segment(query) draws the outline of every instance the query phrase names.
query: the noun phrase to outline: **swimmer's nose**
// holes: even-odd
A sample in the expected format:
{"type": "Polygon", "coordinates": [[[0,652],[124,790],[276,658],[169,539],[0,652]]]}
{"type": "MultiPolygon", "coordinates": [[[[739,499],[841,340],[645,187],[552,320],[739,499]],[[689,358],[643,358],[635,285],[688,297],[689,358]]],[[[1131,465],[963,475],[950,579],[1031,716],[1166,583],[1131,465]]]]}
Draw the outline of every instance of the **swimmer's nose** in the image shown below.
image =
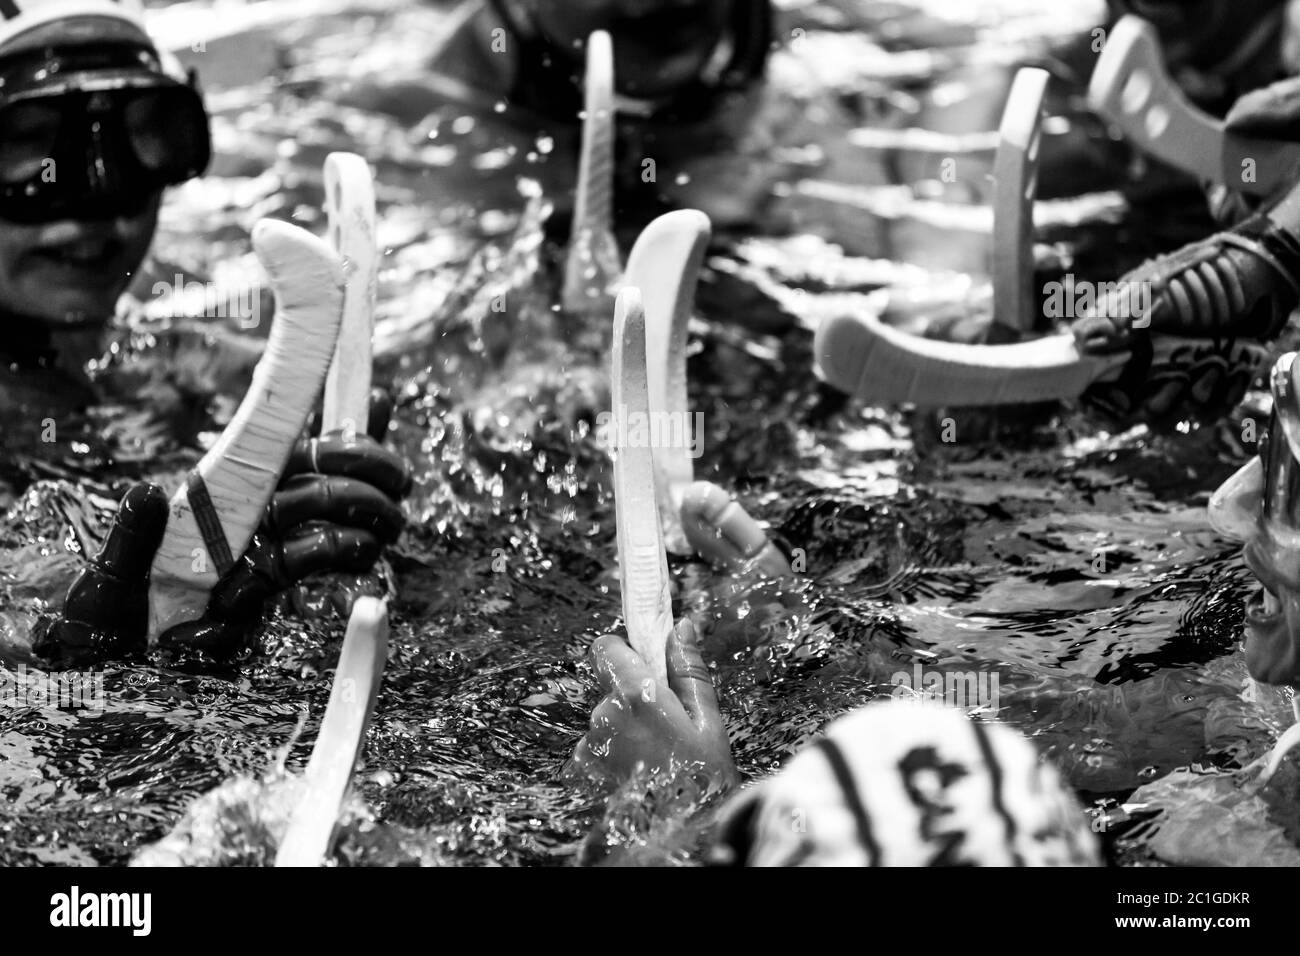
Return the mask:
{"type": "Polygon", "coordinates": [[[1255,457],[1223,483],[1211,497],[1208,508],[1210,522],[1216,531],[1228,538],[1240,541],[1247,541],[1254,535],[1262,507],[1264,484],[1263,468],[1259,458],[1255,457]]]}

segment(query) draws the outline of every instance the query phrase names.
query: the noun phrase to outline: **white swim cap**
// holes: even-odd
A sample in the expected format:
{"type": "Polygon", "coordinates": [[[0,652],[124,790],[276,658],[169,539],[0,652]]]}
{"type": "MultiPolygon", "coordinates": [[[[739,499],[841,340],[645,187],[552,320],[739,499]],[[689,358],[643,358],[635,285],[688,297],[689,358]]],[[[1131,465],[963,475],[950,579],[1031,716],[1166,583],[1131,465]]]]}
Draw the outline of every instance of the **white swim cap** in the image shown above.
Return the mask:
{"type": "Polygon", "coordinates": [[[717,863],[749,866],[1098,866],[1098,849],[1081,808],[1063,786],[1055,768],[1040,760],[1034,747],[1018,732],[996,723],[969,719],[957,709],[919,702],[889,701],[867,705],[833,722],[824,736],[797,753],[776,776],[737,796],[723,810],[717,863]]]}
{"type": "Polygon", "coordinates": [[[154,45],[145,28],[141,0],[0,0],[0,56],[50,46],[64,46],[119,41],[154,45]]]}

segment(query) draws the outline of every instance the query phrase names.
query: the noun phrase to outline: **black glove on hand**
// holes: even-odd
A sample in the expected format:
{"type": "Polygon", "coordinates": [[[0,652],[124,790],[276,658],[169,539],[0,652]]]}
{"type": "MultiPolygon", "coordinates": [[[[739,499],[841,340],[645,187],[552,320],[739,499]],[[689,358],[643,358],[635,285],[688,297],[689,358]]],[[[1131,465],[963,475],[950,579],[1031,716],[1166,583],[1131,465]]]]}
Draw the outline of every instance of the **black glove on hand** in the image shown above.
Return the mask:
{"type": "Polygon", "coordinates": [[[142,643],[147,627],[148,597],[148,576],[155,552],[162,541],[168,514],[168,497],[158,485],[142,482],[130,488],[123,498],[103,546],[70,587],[60,618],[41,622],[47,626],[43,633],[38,631],[33,646],[34,653],[56,666],[73,667],[129,653],[142,643]]]}
{"type": "Polygon", "coordinates": [[[1120,422],[1144,421],[1158,428],[1185,418],[1219,418],[1238,403],[1267,354],[1259,344],[1278,336],[1300,299],[1300,238],[1260,212],[1239,225],[1141,265],[1118,281],[1116,295],[1099,300],[1093,314],[1077,320],[1071,329],[1083,354],[1104,355],[1128,350],[1134,356],[1118,380],[1093,386],[1083,396],[1085,404],[1120,422]],[[1151,334],[1189,340],[1186,347],[1167,352],[1155,363],[1151,334]],[[1150,304],[1143,315],[1134,304],[1150,304]]]}
{"type": "MultiPolygon", "coordinates": [[[[203,618],[173,627],[159,636],[159,646],[202,652],[221,660],[240,652],[260,621],[266,599],[317,572],[365,573],[371,569],[385,546],[396,540],[405,524],[399,502],[411,489],[411,472],[400,456],[379,444],[386,431],[391,401],[385,400],[370,420],[371,435],[349,436],[340,431],[301,440],[295,447],[262,522],[243,555],[215,586],[203,618]]],[[[141,483],[127,491],[102,550],[71,586],[63,612],[34,643],[35,652],[55,665],[72,666],[143,649],[147,620],[148,573],[165,528],[168,506],[166,495],[156,485],[141,483]]]]}

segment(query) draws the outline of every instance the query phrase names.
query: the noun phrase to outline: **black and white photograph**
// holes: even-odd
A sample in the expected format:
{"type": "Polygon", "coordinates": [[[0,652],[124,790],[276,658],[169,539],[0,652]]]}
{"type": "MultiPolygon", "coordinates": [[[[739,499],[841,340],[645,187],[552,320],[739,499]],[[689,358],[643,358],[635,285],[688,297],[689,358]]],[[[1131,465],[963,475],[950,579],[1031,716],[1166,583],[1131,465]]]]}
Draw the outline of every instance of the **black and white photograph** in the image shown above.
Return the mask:
{"type": "MultiPolygon", "coordinates": [[[[1287,920],[1286,900],[1261,870],[1300,862],[1300,0],[0,0],[0,879],[14,888],[6,930],[89,940],[169,939],[217,898],[347,896],[357,908],[381,905],[387,886],[428,898],[452,869],[896,868],[868,885],[873,909],[942,921],[947,899],[1105,939],[1208,937],[1225,946],[1287,920]],[[920,869],[989,867],[988,877],[916,875],[920,869]],[[1043,910],[1054,886],[1074,916],[1043,910]],[[356,881],[358,869],[421,870],[356,881]]],[[[651,890],[602,881],[644,917],[651,890]]],[[[865,886],[803,890],[820,910],[865,886]]],[[[549,879],[554,914],[587,899],[549,879]]],[[[746,885],[702,871],[693,896],[746,885]]],[[[525,874],[481,893],[544,891],[525,874]]],[[[305,922],[330,938],[329,904],[305,922]]],[[[725,921],[770,924],[741,904],[725,921]]]]}

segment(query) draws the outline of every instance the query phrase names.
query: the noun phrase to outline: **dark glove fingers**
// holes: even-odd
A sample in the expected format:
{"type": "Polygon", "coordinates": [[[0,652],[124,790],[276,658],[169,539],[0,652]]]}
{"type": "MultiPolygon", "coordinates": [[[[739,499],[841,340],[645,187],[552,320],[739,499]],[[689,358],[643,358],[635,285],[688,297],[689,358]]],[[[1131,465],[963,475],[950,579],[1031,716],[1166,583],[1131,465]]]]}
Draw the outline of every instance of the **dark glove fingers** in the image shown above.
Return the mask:
{"type": "Polygon", "coordinates": [[[369,414],[366,430],[367,434],[378,443],[382,444],[387,434],[395,404],[394,397],[388,389],[376,386],[372,388],[370,393],[369,414]]]}
{"type": "Polygon", "coordinates": [[[123,652],[142,643],[147,626],[147,575],[167,525],[168,498],[158,485],[140,482],[125,493],[104,543],[97,555],[80,571],[70,587],[60,616],[32,647],[40,657],[70,665],[123,652]]]}
{"type": "Polygon", "coordinates": [[[405,519],[400,507],[373,486],[363,481],[322,475],[301,475],[291,478],[272,498],[267,517],[268,526],[283,534],[306,522],[326,522],[369,531],[387,544],[395,541],[404,527],[405,519]]]}
{"type": "Polygon", "coordinates": [[[358,529],[305,525],[281,539],[261,531],[256,534],[245,553],[213,590],[203,621],[180,625],[168,632],[169,639],[220,657],[227,656],[242,647],[261,619],[265,603],[271,597],[315,573],[327,571],[361,573],[368,572],[381,555],[383,543],[375,536],[358,529]]]}
{"type": "MultiPolygon", "coordinates": [[[[375,386],[370,389],[367,421],[365,433],[378,442],[382,442],[386,436],[395,406],[394,397],[388,389],[380,386],[375,386]]],[[[307,434],[311,437],[318,437],[321,432],[323,413],[323,406],[319,405],[309,414],[306,428],[307,434]]]]}
{"type": "Polygon", "coordinates": [[[288,479],[298,474],[312,473],[357,479],[369,483],[394,500],[399,500],[410,491],[412,479],[409,467],[401,456],[367,436],[356,436],[352,442],[345,441],[341,432],[336,431],[320,438],[305,439],[295,444],[282,477],[282,485],[288,479]]]}
{"type": "Polygon", "coordinates": [[[1082,404],[1091,411],[1110,421],[1120,421],[1128,417],[1132,411],[1132,398],[1124,389],[1112,384],[1101,384],[1088,389],[1082,397],[1082,404]]]}
{"type": "Polygon", "coordinates": [[[117,648],[112,633],[62,618],[56,618],[49,622],[48,628],[37,636],[32,646],[33,651],[49,668],[73,668],[103,660],[113,655],[117,648]]]}
{"type": "Polygon", "coordinates": [[[239,630],[252,630],[260,620],[265,601],[292,583],[283,569],[282,550],[276,537],[259,528],[244,554],[219,582],[212,592],[204,617],[228,624],[239,630]]]}
{"type": "Polygon", "coordinates": [[[140,582],[148,572],[165,531],[169,504],[165,492],[156,484],[142,482],[131,487],[124,496],[105,541],[91,564],[104,576],[124,582],[140,582]]]}
{"type": "Polygon", "coordinates": [[[1109,316],[1101,315],[1092,315],[1077,319],[1070,327],[1080,353],[1095,355],[1113,354],[1127,349],[1131,334],[1127,322],[1121,323],[1109,316]]]}
{"type": "Polygon", "coordinates": [[[284,540],[281,546],[280,565],[287,585],[295,583],[313,574],[323,572],[366,573],[374,566],[383,550],[382,542],[373,535],[363,530],[330,526],[318,527],[306,526],[284,540]]]}
{"type": "Polygon", "coordinates": [[[1254,370],[1237,367],[1230,369],[1225,386],[1225,394],[1223,407],[1231,409],[1241,404],[1255,380],[1254,370]]]}
{"type": "Polygon", "coordinates": [[[238,655],[249,643],[251,632],[231,622],[219,621],[206,617],[197,621],[187,622],[173,626],[159,637],[158,646],[165,650],[185,652],[202,652],[219,661],[228,660],[238,655]]]}
{"type": "Polygon", "coordinates": [[[1216,400],[1221,400],[1226,390],[1227,372],[1227,363],[1220,357],[1215,356],[1210,358],[1200,367],[1193,370],[1189,394],[1198,409],[1210,410],[1214,407],[1216,400]]]}
{"type": "Polygon", "coordinates": [[[1186,338],[1251,338],[1267,340],[1277,336],[1300,297],[1300,237],[1260,213],[1232,228],[1142,264],[1122,277],[1115,303],[1099,302],[1095,314],[1075,322],[1075,337],[1083,351],[1096,354],[1117,350],[1137,316],[1135,306],[1150,298],[1144,325],[1149,333],[1163,333],[1186,338]],[[1107,311],[1121,311],[1118,316],[1108,316],[1107,311]]]}
{"type": "Polygon", "coordinates": [[[1154,422],[1163,423],[1173,416],[1181,407],[1188,390],[1186,377],[1180,377],[1155,384],[1142,403],[1143,407],[1147,414],[1154,422]]]}

